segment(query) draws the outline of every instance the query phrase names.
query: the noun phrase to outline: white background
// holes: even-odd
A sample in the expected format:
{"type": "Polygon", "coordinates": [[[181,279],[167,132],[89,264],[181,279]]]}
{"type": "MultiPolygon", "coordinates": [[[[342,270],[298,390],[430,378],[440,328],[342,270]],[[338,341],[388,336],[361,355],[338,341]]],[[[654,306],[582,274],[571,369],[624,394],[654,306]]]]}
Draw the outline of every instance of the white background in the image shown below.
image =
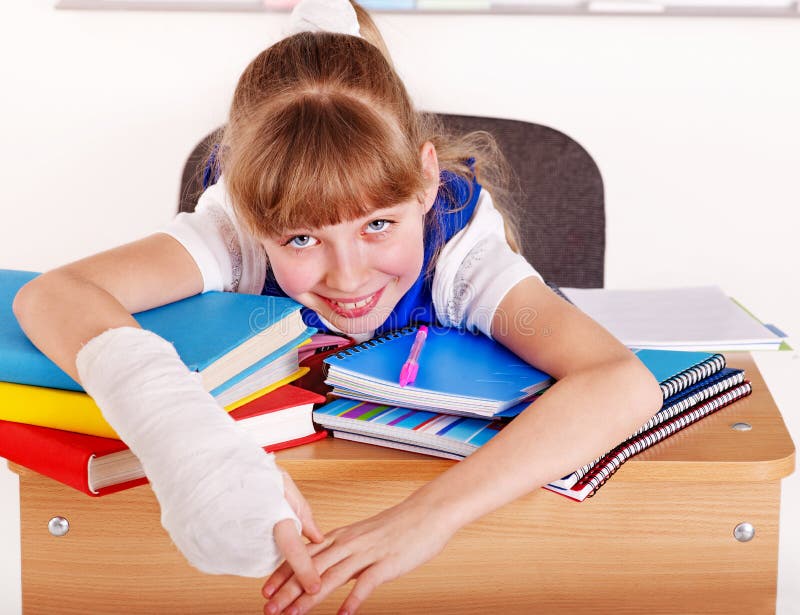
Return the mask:
{"type": "MultiPolygon", "coordinates": [[[[579,140],[600,164],[606,185],[607,229],[606,286],[612,288],[718,284],[763,320],[781,325],[800,345],[800,299],[798,241],[800,194],[800,19],[736,18],[378,15],[378,19],[400,72],[421,109],[522,119],[554,126],[579,140]]],[[[47,0],[0,3],[0,213],[0,267],[40,270],[143,236],[170,219],[176,207],[181,167],[192,147],[207,131],[223,122],[235,82],[247,62],[279,35],[286,14],[164,13],[54,11],[47,0]]],[[[19,614],[19,559],[16,478],[0,467],[0,613],[19,614]]],[[[784,480],[778,613],[800,613],[800,589],[789,582],[800,577],[800,531],[791,520],[800,517],[800,478],[784,480]]],[[[800,375],[798,352],[762,353],[756,358],[795,438],[800,434],[800,396],[794,389],[800,375]]]]}

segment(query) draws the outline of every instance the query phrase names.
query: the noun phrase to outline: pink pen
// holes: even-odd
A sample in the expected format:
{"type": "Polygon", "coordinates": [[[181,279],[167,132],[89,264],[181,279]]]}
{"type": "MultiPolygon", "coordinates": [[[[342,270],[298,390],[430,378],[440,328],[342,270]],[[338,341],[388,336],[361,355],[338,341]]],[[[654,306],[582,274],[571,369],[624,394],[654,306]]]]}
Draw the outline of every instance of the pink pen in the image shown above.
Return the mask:
{"type": "Polygon", "coordinates": [[[419,357],[427,337],[428,328],[422,324],[417,332],[408,357],[401,370],[399,381],[400,386],[404,387],[408,384],[412,384],[416,378],[418,370],[418,363],[419,357]]]}

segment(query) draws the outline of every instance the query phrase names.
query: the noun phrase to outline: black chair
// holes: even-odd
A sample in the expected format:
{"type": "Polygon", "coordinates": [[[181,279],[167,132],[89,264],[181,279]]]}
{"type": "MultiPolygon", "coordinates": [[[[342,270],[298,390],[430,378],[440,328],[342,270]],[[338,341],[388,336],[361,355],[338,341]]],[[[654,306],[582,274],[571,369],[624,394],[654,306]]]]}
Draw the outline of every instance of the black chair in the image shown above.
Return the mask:
{"type": "MultiPolygon", "coordinates": [[[[484,117],[439,114],[447,127],[458,132],[485,130],[494,136],[518,177],[522,194],[517,197],[514,214],[522,244],[521,251],[548,282],[561,286],[576,287],[602,287],[604,282],[605,224],[603,181],[597,165],[584,148],[568,136],[549,127],[522,121],[484,117]]],[[[218,131],[214,131],[203,139],[193,150],[184,167],[180,195],[179,212],[193,212],[198,197],[202,191],[202,172],[211,149],[218,139],[218,131]]]]}

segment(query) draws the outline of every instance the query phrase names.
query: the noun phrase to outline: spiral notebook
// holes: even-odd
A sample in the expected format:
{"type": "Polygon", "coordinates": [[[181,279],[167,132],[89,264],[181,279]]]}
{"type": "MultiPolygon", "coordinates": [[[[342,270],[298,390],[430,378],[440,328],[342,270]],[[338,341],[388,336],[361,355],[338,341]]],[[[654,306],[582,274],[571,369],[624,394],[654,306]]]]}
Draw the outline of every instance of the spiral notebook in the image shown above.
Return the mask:
{"type": "MultiPolygon", "coordinates": [[[[649,421],[635,432],[630,438],[635,438],[639,435],[669,420],[702,402],[741,384],[745,378],[744,370],[726,367],[717,373],[710,376],[667,398],[662,407],[649,421]]],[[[603,460],[605,456],[601,456],[568,475],[550,483],[550,486],[565,489],[571,488],[603,460]]]]}
{"type": "Polygon", "coordinates": [[[391,334],[362,343],[325,360],[328,367],[326,382],[337,396],[422,410],[488,417],[497,415],[548,387],[553,382],[549,375],[529,365],[505,347],[484,335],[454,328],[430,327],[419,361],[419,372],[414,383],[404,387],[399,387],[399,376],[415,338],[416,328],[408,327],[391,334]]]}
{"type": "Polygon", "coordinates": [[[659,425],[625,441],[608,453],[584,476],[573,487],[565,489],[557,487],[551,484],[545,485],[544,488],[577,501],[582,501],[591,496],[631,457],[728,405],[750,394],[752,390],[750,382],[746,381],[706,401],[679,414],[659,425]]]}

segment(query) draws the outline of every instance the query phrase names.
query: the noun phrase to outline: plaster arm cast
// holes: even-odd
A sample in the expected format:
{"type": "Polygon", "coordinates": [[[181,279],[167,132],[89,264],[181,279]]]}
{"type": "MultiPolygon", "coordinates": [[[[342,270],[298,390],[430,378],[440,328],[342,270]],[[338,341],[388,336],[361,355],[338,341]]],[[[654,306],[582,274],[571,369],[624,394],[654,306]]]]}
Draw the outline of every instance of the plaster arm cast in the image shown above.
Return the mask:
{"type": "Polygon", "coordinates": [[[300,531],[300,522],[284,496],[284,481],[272,454],[266,454],[256,441],[231,418],[203,388],[198,375],[189,371],[171,344],[155,334],[135,327],[121,327],[108,330],[89,341],[78,353],[76,363],[82,384],[102,410],[104,417],[140,460],[161,507],[161,522],[176,545],[192,565],[205,573],[263,577],[278,565],[282,557],[273,537],[273,527],[281,519],[292,519],[300,531]]]}

